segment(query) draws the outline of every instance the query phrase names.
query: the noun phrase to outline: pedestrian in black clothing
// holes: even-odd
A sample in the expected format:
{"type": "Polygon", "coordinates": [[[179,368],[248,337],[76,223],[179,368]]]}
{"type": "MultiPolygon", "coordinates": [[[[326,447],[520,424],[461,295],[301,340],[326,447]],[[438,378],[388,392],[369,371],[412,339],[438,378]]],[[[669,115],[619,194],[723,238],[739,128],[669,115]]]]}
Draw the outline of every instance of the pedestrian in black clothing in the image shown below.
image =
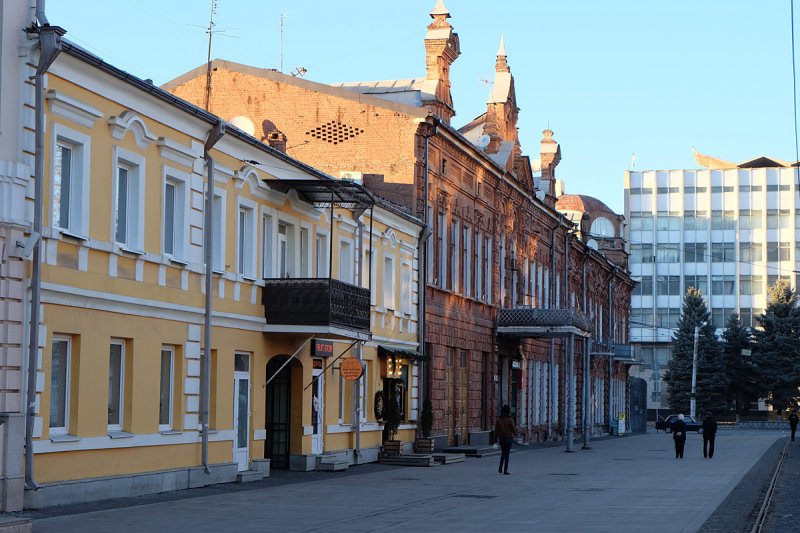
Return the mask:
{"type": "Polygon", "coordinates": [[[795,439],[795,435],[798,423],[798,415],[793,410],[788,418],[789,422],[791,431],[791,440],[794,441],[795,439]]]}
{"type": "Polygon", "coordinates": [[[711,413],[708,413],[702,424],[703,436],[703,454],[704,458],[713,458],[715,446],[715,436],[717,429],[717,424],[711,413]]]}
{"type": "Polygon", "coordinates": [[[497,472],[508,475],[508,467],[510,455],[510,451],[515,433],[516,433],[516,428],[508,405],[504,405],[501,411],[501,415],[497,418],[495,428],[495,437],[498,439],[501,450],[500,464],[497,472]]]}
{"type": "Polygon", "coordinates": [[[684,414],[678,414],[678,419],[672,425],[673,438],[675,446],[676,459],[682,459],[684,455],[684,450],[686,439],[686,425],[684,421],[684,414]]]}

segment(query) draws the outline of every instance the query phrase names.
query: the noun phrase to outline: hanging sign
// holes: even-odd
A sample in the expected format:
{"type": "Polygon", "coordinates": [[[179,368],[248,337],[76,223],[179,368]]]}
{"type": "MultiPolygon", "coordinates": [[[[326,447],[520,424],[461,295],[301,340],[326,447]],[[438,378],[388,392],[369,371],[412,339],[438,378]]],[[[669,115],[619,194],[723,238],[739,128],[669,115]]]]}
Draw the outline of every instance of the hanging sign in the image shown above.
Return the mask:
{"type": "Polygon", "coordinates": [[[356,357],[350,357],[342,360],[340,366],[340,370],[342,378],[348,381],[356,381],[362,374],[362,363],[356,357]]]}
{"type": "Polygon", "coordinates": [[[312,346],[312,356],[319,357],[329,357],[333,355],[333,342],[328,340],[314,339],[312,346]]]}

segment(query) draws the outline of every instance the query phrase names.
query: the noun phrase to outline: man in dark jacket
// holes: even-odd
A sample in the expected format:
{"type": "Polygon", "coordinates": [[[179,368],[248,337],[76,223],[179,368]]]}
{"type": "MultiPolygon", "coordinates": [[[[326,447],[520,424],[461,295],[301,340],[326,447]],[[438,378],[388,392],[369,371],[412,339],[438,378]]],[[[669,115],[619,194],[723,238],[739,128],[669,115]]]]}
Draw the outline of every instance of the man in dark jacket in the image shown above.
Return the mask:
{"type": "Polygon", "coordinates": [[[703,438],[703,452],[704,458],[713,458],[715,446],[715,436],[717,429],[717,424],[711,413],[708,413],[705,418],[702,424],[703,438]]]}
{"type": "Polygon", "coordinates": [[[673,437],[675,448],[676,459],[683,458],[686,439],[686,425],[684,421],[684,415],[679,413],[678,418],[673,424],[671,428],[673,433],[673,437]]]}
{"type": "Polygon", "coordinates": [[[789,421],[791,432],[791,440],[794,441],[795,439],[795,435],[798,423],[798,416],[796,412],[792,411],[788,419],[789,421]]]}
{"type": "Polygon", "coordinates": [[[499,442],[501,450],[501,457],[498,472],[508,475],[508,466],[510,455],[510,451],[514,436],[516,433],[516,428],[508,405],[504,405],[501,411],[501,415],[497,418],[495,428],[495,436],[499,442]]]}

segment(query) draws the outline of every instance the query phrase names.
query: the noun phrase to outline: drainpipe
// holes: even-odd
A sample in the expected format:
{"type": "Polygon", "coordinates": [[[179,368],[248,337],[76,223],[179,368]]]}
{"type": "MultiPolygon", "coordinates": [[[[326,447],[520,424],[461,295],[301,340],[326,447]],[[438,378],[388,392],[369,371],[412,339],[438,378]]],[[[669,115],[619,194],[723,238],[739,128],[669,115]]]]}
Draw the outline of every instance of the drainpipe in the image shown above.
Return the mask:
{"type": "MultiPolygon", "coordinates": [[[[584,340],[583,377],[582,397],[583,441],[582,449],[587,450],[591,449],[589,442],[589,431],[590,427],[589,412],[589,400],[590,402],[589,390],[590,384],[589,373],[591,361],[590,359],[591,355],[590,353],[592,341],[590,330],[590,336],[584,340]]],[[[588,316],[587,309],[586,271],[586,265],[588,258],[588,250],[584,258],[582,273],[582,288],[583,310],[588,316]]]]}
{"type": "MultiPolygon", "coordinates": [[[[556,384],[554,360],[555,356],[555,340],[552,336],[549,340],[549,350],[548,361],[550,372],[549,371],[548,404],[548,409],[549,413],[548,420],[548,435],[552,440],[552,420],[556,413],[553,408],[554,404],[554,395],[559,394],[555,390],[556,384]]],[[[555,246],[556,232],[560,224],[560,220],[557,225],[551,229],[551,238],[550,242],[551,252],[550,289],[548,292],[548,300],[547,305],[550,309],[554,308],[555,266],[555,261],[556,253],[555,246]]]]}
{"type": "Polygon", "coordinates": [[[205,229],[204,242],[205,276],[205,309],[204,332],[204,349],[201,362],[201,382],[200,399],[201,407],[200,418],[202,443],[201,447],[202,465],[205,473],[210,474],[208,463],[209,408],[210,402],[210,371],[211,349],[211,331],[213,268],[213,210],[214,188],[214,162],[210,154],[210,149],[225,135],[225,126],[224,122],[218,122],[209,133],[204,148],[204,158],[207,168],[207,185],[204,228],[205,229]]]}
{"type": "MultiPolygon", "coordinates": [[[[355,458],[360,458],[360,436],[361,414],[361,386],[364,374],[363,369],[364,365],[363,360],[363,342],[358,342],[356,346],[356,356],[362,367],[362,374],[355,382],[355,392],[354,396],[355,400],[354,421],[356,430],[355,439],[355,447],[354,454],[355,458]]],[[[358,285],[363,287],[363,268],[364,224],[360,217],[365,213],[366,209],[361,209],[354,212],[357,225],[358,241],[359,245],[358,250],[357,273],[358,285]]]]}
{"type": "Polygon", "coordinates": [[[611,336],[612,315],[611,311],[612,301],[612,284],[613,276],[616,272],[615,268],[608,280],[607,287],[608,313],[608,327],[607,334],[609,354],[608,356],[609,376],[608,409],[609,433],[613,433],[613,428],[611,428],[611,417],[613,381],[613,340],[611,336]]]}
{"type": "Polygon", "coordinates": [[[33,435],[36,413],[36,388],[37,364],[39,349],[41,290],[41,242],[43,211],[44,149],[44,83],[43,76],[61,51],[61,37],[67,32],[58,26],[50,26],[45,14],[44,0],[37,0],[35,14],[38,25],[29,31],[38,33],[40,46],[39,60],[35,74],[35,149],[34,190],[34,218],[31,238],[35,239],[32,261],[30,318],[27,370],[25,456],[25,486],[29,489],[37,490],[38,486],[33,479],[33,435]]]}
{"type": "MultiPolygon", "coordinates": [[[[421,259],[418,271],[418,351],[424,354],[426,337],[426,304],[428,267],[429,261],[427,243],[432,234],[431,222],[428,218],[429,174],[429,139],[436,134],[438,122],[435,118],[431,116],[432,122],[426,119],[426,126],[424,136],[425,142],[424,155],[423,200],[422,216],[423,226],[418,241],[418,255],[421,259]]],[[[430,393],[428,379],[431,361],[425,361],[420,364],[421,373],[420,378],[420,384],[422,388],[421,397],[423,402],[428,398],[430,393]]]]}

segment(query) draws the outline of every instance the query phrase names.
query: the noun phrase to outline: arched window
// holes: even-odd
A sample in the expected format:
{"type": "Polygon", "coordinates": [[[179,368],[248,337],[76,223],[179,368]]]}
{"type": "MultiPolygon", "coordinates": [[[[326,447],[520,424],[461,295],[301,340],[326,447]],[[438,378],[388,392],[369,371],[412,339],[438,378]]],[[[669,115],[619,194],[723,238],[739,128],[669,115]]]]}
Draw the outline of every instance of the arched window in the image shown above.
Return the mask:
{"type": "Polygon", "coordinates": [[[612,222],[606,218],[602,217],[597,217],[592,223],[590,231],[592,237],[598,238],[615,238],[615,233],[614,226],[612,222]]]}

